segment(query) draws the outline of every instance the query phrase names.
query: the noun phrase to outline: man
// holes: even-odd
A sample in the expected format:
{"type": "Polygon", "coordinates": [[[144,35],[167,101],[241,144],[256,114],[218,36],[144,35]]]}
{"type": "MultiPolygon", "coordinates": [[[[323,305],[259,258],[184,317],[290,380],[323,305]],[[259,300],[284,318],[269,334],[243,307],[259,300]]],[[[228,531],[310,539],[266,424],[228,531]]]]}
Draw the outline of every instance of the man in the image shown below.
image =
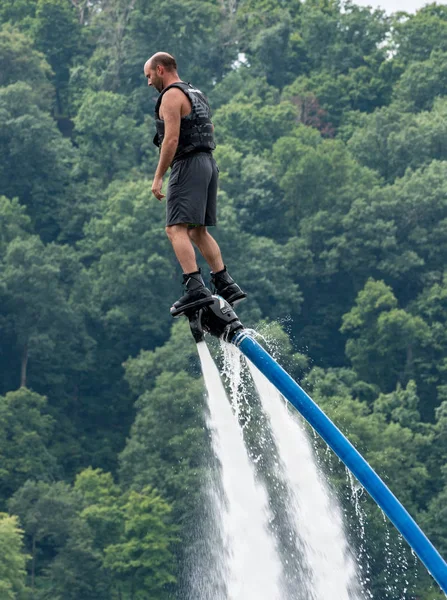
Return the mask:
{"type": "Polygon", "coordinates": [[[189,309],[194,309],[209,303],[212,293],[204,284],[196,259],[193,241],[211,268],[211,279],[215,292],[232,304],[244,299],[246,295],[230,276],[223,262],[218,244],[206,229],[216,224],[218,169],[212,154],[215,147],[210,107],[206,98],[201,92],[179,78],[175,58],[166,53],[160,52],[152,56],[144,65],[144,73],[150,86],[155,87],[160,94],[155,109],[156,135],[153,142],[160,148],[160,156],[152,186],[152,192],[159,201],[165,197],[162,193],[163,176],[171,165],[171,171],[167,191],[167,214],[166,231],[183,271],[183,283],[187,291],[171,308],[171,315],[179,316],[189,309]]]}

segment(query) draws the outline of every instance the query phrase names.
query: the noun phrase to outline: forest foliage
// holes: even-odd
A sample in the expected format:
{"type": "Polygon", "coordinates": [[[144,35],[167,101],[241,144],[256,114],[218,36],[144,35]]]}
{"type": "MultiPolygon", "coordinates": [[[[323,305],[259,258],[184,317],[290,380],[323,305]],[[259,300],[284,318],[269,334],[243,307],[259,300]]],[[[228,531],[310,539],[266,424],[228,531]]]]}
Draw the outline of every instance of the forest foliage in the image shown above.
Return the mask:
{"type": "MultiPolygon", "coordinates": [[[[443,554],[447,554],[447,70],[447,5],[429,4],[415,14],[394,14],[329,0],[0,0],[0,597],[10,600],[122,600],[183,598],[182,581],[190,527],[203,500],[201,484],[210,466],[206,459],[209,442],[203,411],[203,388],[195,348],[185,323],[173,323],[167,308],[180,292],[180,271],[164,231],[164,209],[151,195],[151,179],[158,161],[153,142],[155,93],[147,88],[142,68],[149,55],[164,49],[177,57],[181,77],[202,88],[210,98],[218,145],[215,156],[220,168],[219,225],[215,233],[233,275],[249,293],[239,315],[245,324],[286,322],[287,336],[275,326],[283,345],[282,360],[390,485],[443,554]]],[[[411,560],[390,589],[382,549],[391,535],[379,513],[369,506],[367,541],[374,597],[398,599],[410,578],[409,600],[435,600],[439,593],[423,567],[411,560]]],[[[333,473],[334,487],[347,486],[340,468],[333,473]]]]}

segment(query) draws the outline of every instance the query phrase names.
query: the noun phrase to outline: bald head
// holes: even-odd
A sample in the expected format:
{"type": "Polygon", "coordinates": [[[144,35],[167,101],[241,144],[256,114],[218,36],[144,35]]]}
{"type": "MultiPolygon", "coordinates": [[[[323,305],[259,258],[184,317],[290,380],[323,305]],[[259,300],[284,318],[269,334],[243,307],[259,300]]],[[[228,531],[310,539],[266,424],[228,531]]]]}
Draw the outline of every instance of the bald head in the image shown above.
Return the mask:
{"type": "Polygon", "coordinates": [[[148,59],[148,60],[144,66],[148,65],[150,69],[156,69],[157,66],[162,66],[168,72],[177,72],[177,64],[175,58],[171,55],[167,53],[163,52],[158,52],[148,59]]]}
{"type": "Polygon", "coordinates": [[[166,87],[175,82],[180,80],[177,71],[177,65],[173,56],[164,52],[158,52],[146,61],[144,68],[144,73],[149,85],[155,87],[160,92],[166,87]]]}

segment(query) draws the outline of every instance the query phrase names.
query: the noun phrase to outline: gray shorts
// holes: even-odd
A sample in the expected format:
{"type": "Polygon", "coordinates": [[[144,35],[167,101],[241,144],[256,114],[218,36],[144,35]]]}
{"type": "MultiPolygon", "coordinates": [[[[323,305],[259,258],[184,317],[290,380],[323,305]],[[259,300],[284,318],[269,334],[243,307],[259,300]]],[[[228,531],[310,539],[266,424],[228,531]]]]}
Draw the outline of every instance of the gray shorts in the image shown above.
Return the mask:
{"type": "Polygon", "coordinates": [[[214,158],[210,152],[198,152],[176,161],[172,166],[167,190],[166,225],[185,224],[212,226],[216,225],[216,220],[218,177],[218,169],[214,158]]]}

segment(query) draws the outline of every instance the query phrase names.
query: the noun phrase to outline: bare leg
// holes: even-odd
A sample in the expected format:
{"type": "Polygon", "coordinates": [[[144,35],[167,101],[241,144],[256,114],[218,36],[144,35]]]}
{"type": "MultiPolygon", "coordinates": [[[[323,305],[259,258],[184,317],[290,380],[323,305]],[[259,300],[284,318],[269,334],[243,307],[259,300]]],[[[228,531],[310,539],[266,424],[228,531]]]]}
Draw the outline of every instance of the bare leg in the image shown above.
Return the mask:
{"type": "Polygon", "coordinates": [[[170,241],[171,241],[174,251],[184,273],[192,273],[198,271],[198,266],[196,260],[195,251],[190,238],[186,224],[180,224],[166,227],[166,232],[170,241]]]}
{"type": "Polygon", "coordinates": [[[207,230],[206,226],[200,226],[188,230],[190,239],[194,242],[214,273],[218,272],[224,269],[224,265],[220,249],[217,243],[207,230]]]}

